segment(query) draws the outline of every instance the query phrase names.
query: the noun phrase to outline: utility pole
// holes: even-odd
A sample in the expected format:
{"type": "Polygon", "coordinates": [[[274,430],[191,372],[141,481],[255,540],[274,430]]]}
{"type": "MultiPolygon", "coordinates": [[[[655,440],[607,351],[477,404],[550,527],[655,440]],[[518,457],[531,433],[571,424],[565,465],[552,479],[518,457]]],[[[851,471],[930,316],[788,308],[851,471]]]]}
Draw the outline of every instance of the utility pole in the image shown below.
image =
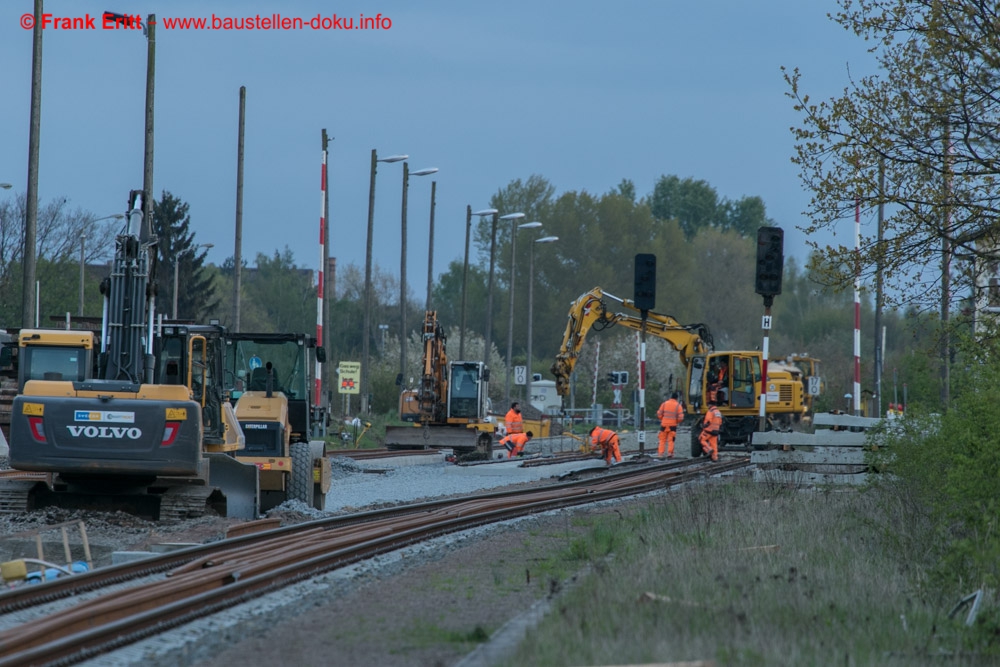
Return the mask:
{"type": "Polygon", "coordinates": [[[472,216],[471,205],[467,205],[465,244],[463,271],[461,306],[460,327],[459,360],[465,360],[465,342],[467,291],[468,266],[469,262],[469,248],[471,229],[471,220],[472,216]]]}
{"type": "Polygon", "coordinates": [[[233,332],[239,332],[241,323],[242,239],[243,190],[244,158],[245,107],[246,95],[246,86],[241,86],[239,92],[238,140],[237,165],[236,206],[235,235],[234,266],[233,319],[233,332]]]}
{"type": "Polygon", "coordinates": [[[874,374],[876,398],[875,405],[875,417],[880,418],[882,414],[882,392],[881,388],[883,367],[883,336],[881,319],[884,303],[883,280],[884,260],[883,256],[884,224],[884,194],[885,178],[884,163],[880,163],[879,174],[879,200],[877,222],[877,250],[875,324],[875,335],[874,374]]]}
{"type": "MultiPolygon", "coordinates": [[[[153,190],[154,138],[154,101],[155,79],[155,28],[156,18],[155,14],[148,14],[147,19],[146,33],[147,39],[147,67],[145,105],[145,130],[143,190],[145,194],[144,221],[143,230],[151,230],[153,218],[153,201],[155,197],[153,190]]],[[[140,240],[148,240],[140,235],[140,240]]]]}
{"type": "Polygon", "coordinates": [[[29,132],[29,147],[23,258],[23,279],[21,321],[21,327],[31,327],[34,320],[36,295],[35,291],[36,283],[35,274],[38,201],[38,185],[40,130],[41,81],[42,69],[42,32],[43,0],[34,0],[34,15],[29,132]]]}

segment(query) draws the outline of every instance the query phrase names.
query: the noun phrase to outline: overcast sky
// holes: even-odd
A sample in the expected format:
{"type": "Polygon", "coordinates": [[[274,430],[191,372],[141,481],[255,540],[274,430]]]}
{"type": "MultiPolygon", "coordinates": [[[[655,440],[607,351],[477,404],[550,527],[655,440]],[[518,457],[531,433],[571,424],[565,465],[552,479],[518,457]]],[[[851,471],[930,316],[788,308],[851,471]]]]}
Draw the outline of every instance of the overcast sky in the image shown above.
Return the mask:
{"type": "MultiPolygon", "coordinates": [[[[514,179],[540,174],[561,191],[608,192],[624,178],[633,180],[640,196],[648,195],[662,173],[707,180],[723,197],[762,196],[770,217],[786,230],[786,255],[805,256],[802,214],[809,200],[790,161],[794,146],[789,127],[797,122],[780,67],[801,68],[805,88],[815,98],[834,96],[871,64],[862,42],[828,20],[833,2],[814,0],[625,1],[497,2],[380,0],[375,2],[223,0],[45,0],[45,11],[61,18],[94,17],[97,30],[45,30],[44,39],[39,197],[42,202],[61,196],[99,216],[122,212],[129,189],[142,186],[146,42],[141,31],[101,30],[102,11],[156,13],[155,193],[167,190],[189,203],[197,243],[213,243],[208,260],[219,264],[234,253],[236,158],[239,87],[247,86],[243,256],[289,247],[301,267],[317,266],[321,128],[331,135],[329,163],[331,250],[339,265],[364,265],[370,152],[410,154],[410,170],[439,167],[436,175],[411,179],[409,197],[408,282],[417,301],[425,296],[430,179],[437,179],[435,276],[463,254],[465,207],[486,208],[492,195],[514,179]],[[270,16],[278,13],[293,18],[381,16],[382,30],[167,30],[165,18],[270,16]]],[[[32,32],[21,27],[22,15],[34,11],[31,0],[4,0],[0,14],[0,181],[15,185],[0,198],[26,190],[32,32]]],[[[374,256],[377,265],[397,275],[400,258],[401,165],[380,165],[376,191],[374,256]]],[[[840,243],[853,243],[853,221],[846,220],[840,243]]],[[[594,287],[581,277],[581,291],[594,287]]]]}

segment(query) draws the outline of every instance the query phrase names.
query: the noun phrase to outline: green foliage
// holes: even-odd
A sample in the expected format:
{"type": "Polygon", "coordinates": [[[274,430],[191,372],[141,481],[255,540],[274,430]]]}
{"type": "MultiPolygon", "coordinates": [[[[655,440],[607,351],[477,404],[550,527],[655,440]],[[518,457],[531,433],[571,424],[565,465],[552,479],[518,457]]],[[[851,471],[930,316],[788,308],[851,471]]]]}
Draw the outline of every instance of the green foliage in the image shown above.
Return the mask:
{"type": "MultiPolygon", "coordinates": [[[[254,268],[244,268],[241,274],[241,299],[240,330],[254,332],[288,332],[313,334],[316,329],[316,290],[313,270],[299,268],[290,249],[286,246],[282,252],[276,250],[269,256],[263,253],[257,253],[254,268]]],[[[215,280],[215,293],[221,295],[217,305],[211,316],[219,319],[223,325],[232,326],[232,310],[233,276],[230,270],[216,270],[215,280]]]]}
{"type": "MultiPolygon", "coordinates": [[[[996,492],[1000,469],[1000,413],[996,409],[1000,396],[998,349],[995,345],[990,349],[965,349],[970,365],[955,372],[957,383],[975,389],[961,393],[943,415],[908,409],[906,419],[883,434],[887,446],[879,450],[877,461],[895,476],[881,485],[888,497],[905,503],[913,513],[927,521],[920,531],[908,531],[923,538],[919,549],[908,550],[922,557],[933,585],[957,594],[965,592],[964,588],[984,586],[996,589],[1000,582],[1000,504],[996,492]]],[[[913,543],[899,539],[907,548],[913,543]]]]}
{"type": "Polygon", "coordinates": [[[169,315],[173,313],[174,285],[178,286],[176,297],[178,318],[206,323],[210,317],[217,317],[220,301],[212,287],[213,281],[211,274],[203,270],[207,251],[195,242],[195,236],[192,230],[188,204],[167,191],[163,191],[160,201],[153,201],[153,230],[157,238],[159,253],[158,267],[154,274],[157,291],[157,311],[169,315]]]}
{"type": "Polygon", "coordinates": [[[864,217],[874,217],[877,206],[885,205],[884,241],[878,242],[873,230],[862,235],[860,254],[844,245],[823,249],[823,283],[847,288],[858,269],[866,278],[882,265],[890,305],[911,305],[921,310],[938,309],[945,290],[956,303],[985,280],[986,265],[952,267],[950,289],[942,286],[944,248],[958,249],[961,256],[987,258],[997,246],[996,216],[1000,212],[997,113],[1000,108],[1000,76],[996,65],[1000,57],[1000,43],[996,38],[996,5],[972,0],[840,0],[841,11],[830,14],[832,20],[869,43],[878,73],[849,79],[842,95],[816,102],[806,93],[802,74],[796,69],[786,73],[790,96],[802,123],[793,129],[797,143],[793,161],[799,166],[802,183],[813,195],[808,211],[811,221],[806,234],[840,225],[860,206],[864,217]]]}
{"type": "Polygon", "coordinates": [[[852,491],[776,492],[770,485],[738,480],[710,480],[638,506],[623,502],[595,521],[591,536],[574,542],[567,554],[588,559],[590,568],[582,569],[573,587],[559,597],[558,613],[548,614],[503,664],[644,664],[706,660],[735,665],[820,665],[839,663],[864,665],[993,664],[997,652],[992,637],[995,596],[988,596],[976,628],[945,617],[957,598],[950,595],[916,595],[919,576],[909,565],[920,555],[889,549],[883,530],[890,518],[876,493],[852,491]],[[613,544],[611,554],[590,544],[613,544]]]}
{"type": "Polygon", "coordinates": [[[715,188],[706,181],[689,178],[681,179],[676,175],[663,176],[657,180],[649,202],[652,213],[659,220],[677,220],[686,238],[691,241],[699,231],[714,227],[723,231],[732,231],[743,237],[753,236],[759,227],[770,224],[763,200],[757,196],[747,196],[737,200],[720,199],[715,188]]]}
{"type": "MultiPolygon", "coordinates": [[[[39,313],[41,326],[60,326],[52,318],[62,321],[68,311],[75,317],[79,310],[80,260],[85,264],[84,281],[85,315],[95,316],[101,313],[101,299],[98,293],[98,283],[107,273],[106,262],[114,251],[114,236],[121,224],[106,217],[98,217],[81,209],[70,210],[66,198],[57,198],[49,202],[40,202],[37,217],[35,278],[39,285],[39,313]]],[[[22,194],[15,197],[0,197],[0,327],[21,327],[23,267],[23,251],[26,197],[22,194]]],[[[27,325],[34,325],[31,317],[27,325]]]]}

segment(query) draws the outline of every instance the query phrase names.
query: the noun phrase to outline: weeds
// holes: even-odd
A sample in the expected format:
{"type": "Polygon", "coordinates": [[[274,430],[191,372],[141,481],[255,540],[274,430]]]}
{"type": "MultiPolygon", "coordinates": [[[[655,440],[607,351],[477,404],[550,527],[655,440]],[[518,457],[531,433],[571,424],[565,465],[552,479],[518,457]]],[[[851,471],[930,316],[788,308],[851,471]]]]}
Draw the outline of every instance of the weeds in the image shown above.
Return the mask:
{"type": "Polygon", "coordinates": [[[901,537],[889,529],[905,508],[873,489],[844,492],[787,492],[737,479],[669,493],[632,514],[611,515],[595,520],[590,538],[571,543],[563,557],[595,563],[590,575],[559,599],[558,607],[522,644],[508,665],[610,664],[707,660],[729,665],[828,665],[988,664],[997,645],[995,607],[983,611],[982,620],[971,628],[945,616],[955,600],[944,593],[934,597],[915,575],[919,569],[896,545],[916,544],[920,525],[905,526],[901,537]]]}

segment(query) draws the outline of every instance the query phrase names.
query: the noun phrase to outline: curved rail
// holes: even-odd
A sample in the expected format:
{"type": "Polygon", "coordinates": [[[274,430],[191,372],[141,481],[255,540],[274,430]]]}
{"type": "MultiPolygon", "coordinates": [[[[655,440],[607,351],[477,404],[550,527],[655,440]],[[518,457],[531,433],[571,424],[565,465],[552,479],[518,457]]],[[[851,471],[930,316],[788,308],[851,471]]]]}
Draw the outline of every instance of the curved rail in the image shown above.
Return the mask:
{"type": "MultiPolygon", "coordinates": [[[[435,537],[521,516],[657,490],[747,466],[748,458],[719,463],[687,462],[613,473],[597,480],[556,484],[540,489],[501,492],[460,499],[436,501],[305,523],[167,554],[139,564],[108,569],[111,577],[120,581],[126,570],[169,572],[166,579],[89,600],[0,633],[0,644],[4,651],[0,667],[73,662],[86,659],[319,574],[435,537]]],[[[84,582],[85,574],[32,587],[43,595],[16,596],[20,589],[0,596],[0,610],[22,607],[80,591],[74,583],[94,588],[97,578],[84,582]]]]}

